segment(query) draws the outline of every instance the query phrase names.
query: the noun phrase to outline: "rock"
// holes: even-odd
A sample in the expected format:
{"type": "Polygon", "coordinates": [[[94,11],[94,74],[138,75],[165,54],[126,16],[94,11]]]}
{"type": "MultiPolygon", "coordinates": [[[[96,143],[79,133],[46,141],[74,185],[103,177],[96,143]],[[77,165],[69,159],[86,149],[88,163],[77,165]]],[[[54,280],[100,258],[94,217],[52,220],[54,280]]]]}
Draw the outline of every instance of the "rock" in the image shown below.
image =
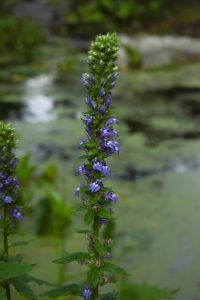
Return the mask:
{"type": "Polygon", "coordinates": [[[121,53],[124,53],[120,57],[120,64],[124,65],[124,62],[128,62],[128,56],[126,52],[125,48],[128,47],[135,49],[141,54],[144,67],[153,66],[160,66],[177,63],[186,62],[196,61],[200,61],[200,39],[190,38],[192,37],[166,36],[143,36],[131,37],[127,35],[120,35],[119,37],[121,41],[122,47],[121,53]]]}

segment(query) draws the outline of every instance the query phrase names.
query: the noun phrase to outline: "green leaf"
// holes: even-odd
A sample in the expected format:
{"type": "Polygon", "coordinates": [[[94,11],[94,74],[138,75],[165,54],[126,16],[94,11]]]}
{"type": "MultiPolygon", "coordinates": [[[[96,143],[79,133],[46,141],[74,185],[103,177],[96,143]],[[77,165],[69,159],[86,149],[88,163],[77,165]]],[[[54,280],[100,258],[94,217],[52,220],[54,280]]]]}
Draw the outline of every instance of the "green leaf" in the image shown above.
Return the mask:
{"type": "Polygon", "coordinates": [[[96,239],[94,243],[95,250],[101,255],[106,255],[107,254],[107,250],[105,246],[103,244],[99,239],[96,239]]]}
{"type": "Polygon", "coordinates": [[[21,294],[31,299],[36,299],[36,297],[34,293],[27,283],[22,279],[24,278],[19,277],[18,278],[14,278],[10,280],[10,283],[13,284],[17,291],[21,294]]]}
{"type": "Polygon", "coordinates": [[[113,300],[117,299],[119,295],[117,294],[119,293],[114,292],[110,292],[105,294],[100,295],[100,300],[113,300]]]}
{"type": "Polygon", "coordinates": [[[0,281],[3,281],[9,279],[14,278],[21,275],[25,274],[27,272],[31,271],[33,267],[32,265],[19,263],[7,262],[5,263],[0,263],[0,281]]]}
{"type": "Polygon", "coordinates": [[[0,286],[0,299],[3,300],[7,300],[6,293],[4,289],[0,286]]]}
{"type": "Polygon", "coordinates": [[[92,223],[95,215],[93,211],[89,210],[91,211],[87,211],[86,215],[85,213],[84,221],[86,225],[88,225],[92,223]]]}
{"type": "Polygon", "coordinates": [[[128,276],[128,273],[122,268],[116,265],[109,262],[107,262],[105,261],[103,266],[103,270],[111,273],[116,274],[116,273],[119,274],[128,276]]]}
{"type": "Polygon", "coordinates": [[[52,298],[56,298],[60,296],[75,295],[77,295],[82,296],[83,288],[76,284],[71,284],[69,285],[60,287],[44,293],[44,294],[40,295],[45,297],[47,297],[45,296],[52,298]]]}
{"type": "Polygon", "coordinates": [[[71,253],[63,257],[53,261],[54,263],[67,264],[73,261],[85,260],[86,259],[89,257],[89,254],[85,252],[73,252],[75,253],[71,253]]]}
{"type": "Polygon", "coordinates": [[[46,185],[46,192],[47,196],[51,203],[52,208],[55,215],[60,218],[63,218],[70,221],[72,218],[72,210],[70,205],[64,202],[64,200],[61,194],[56,191],[52,186],[48,185],[46,185]]]}
{"type": "Polygon", "coordinates": [[[48,282],[37,278],[28,274],[25,274],[19,277],[21,278],[26,282],[34,282],[38,284],[39,285],[45,285],[52,286],[54,285],[48,282]]]}
{"type": "Polygon", "coordinates": [[[93,267],[88,271],[87,276],[88,280],[92,287],[96,287],[98,285],[100,278],[100,270],[94,267],[93,267]]]}
{"type": "Polygon", "coordinates": [[[104,218],[108,220],[113,221],[114,219],[111,213],[106,209],[102,209],[99,213],[98,211],[98,216],[102,218],[104,218]]]}

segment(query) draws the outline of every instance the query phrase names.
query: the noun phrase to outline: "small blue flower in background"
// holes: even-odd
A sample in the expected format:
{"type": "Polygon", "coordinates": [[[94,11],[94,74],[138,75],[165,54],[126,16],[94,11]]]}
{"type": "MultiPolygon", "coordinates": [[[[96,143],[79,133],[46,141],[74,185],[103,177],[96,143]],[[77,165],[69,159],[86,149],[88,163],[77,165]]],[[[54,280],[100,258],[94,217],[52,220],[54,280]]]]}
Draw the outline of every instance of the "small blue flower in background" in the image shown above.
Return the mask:
{"type": "Polygon", "coordinates": [[[89,288],[86,288],[83,293],[84,298],[87,300],[89,300],[91,298],[92,292],[89,288]]]}

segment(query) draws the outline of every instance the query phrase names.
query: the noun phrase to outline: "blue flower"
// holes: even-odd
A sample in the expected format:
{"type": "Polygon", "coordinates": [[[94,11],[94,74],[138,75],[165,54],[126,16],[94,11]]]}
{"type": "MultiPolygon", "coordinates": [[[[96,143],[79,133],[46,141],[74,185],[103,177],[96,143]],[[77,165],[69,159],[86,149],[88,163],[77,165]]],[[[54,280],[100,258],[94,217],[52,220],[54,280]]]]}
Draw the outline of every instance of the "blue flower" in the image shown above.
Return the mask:
{"type": "Polygon", "coordinates": [[[111,103],[111,97],[108,97],[106,100],[105,105],[107,109],[110,105],[111,103]]]}
{"type": "Polygon", "coordinates": [[[86,125],[89,126],[92,122],[92,117],[88,115],[86,116],[85,116],[84,120],[86,125]]]}
{"type": "Polygon", "coordinates": [[[95,79],[87,73],[83,73],[81,79],[81,80],[83,84],[86,88],[90,88],[94,83],[95,85],[95,79]]]}
{"type": "Polygon", "coordinates": [[[3,203],[7,204],[11,204],[12,202],[12,197],[8,196],[5,196],[3,199],[3,203]]]}
{"type": "Polygon", "coordinates": [[[86,173],[86,169],[85,166],[79,166],[78,170],[78,174],[81,175],[86,173]]]}
{"type": "Polygon", "coordinates": [[[117,196],[117,195],[112,192],[107,192],[105,196],[106,201],[107,200],[110,200],[115,203],[119,201],[119,200],[117,196]]]}
{"type": "Polygon", "coordinates": [[[110,169],[106,164],[106,163],[104,160],[101,164],[97,159],[94,159],[93,169],[98,171],[102,173],[103,175],[107,175],[109,173],[110,169]]]}
{"type": "Polygon", "coordinates": [[[114,81],[119,77],[120,73],[118,72],[114,72],[116,73],[112,73],[110,77],[111,81],[114,81]]]}
{"type": "Polygon", "coordinates": [[[86,288],[83,293],[84,298],[87,300],[89,300],[91,298],[92,292],[89,288],[86,288]]]}
{"type": "Polygon", "coordinates": [[[88,97],[87,96],[85,101],[87,105],[87,106],[95,110],[96,108],[96,103],[93,101],[88,97]]]}
{"type": "Polygon", "coordinates": [[[98,192],[100,190],[101,186],[100,185],[101,181],[100,180],[96,180],[96,181],[90,184],[89,187],[89,191],[93,193],[98,192]]]}
{"type": "Polygon", "coordinates": [[[107,225],[108,224],[108,220],[103,218],[102,217],[99,221],[99,224],[102,225],[107,225]]]}
{"type": "Polygon", "coordinates": [[[102,164],[96,159],[94,160],[93,169],[101,172],[102,168],[102,164]]]}
{"type": "Polygon", "coordinates": [[[107,165],[102,165],[101,173],[104,175],[107,175],[109,173],[110,169],[107,165]]]}
{"type": "Polygon", "coordinates": [[[102,87],[100,91],[100,97],[103,98],[106,96],[106,93],[104,88],[102,87]]]}
{"type": "Polygon", "coordinates": [[[111,117],[111,119],[110,117],[106,123],[107,126],[115,124],[118,124],[119,122],[115,117],[111,117]]]}
{"type": "Polygon", "coordinates": [[[23,218],[22,209],[16,206],[15,209],[14,207],[11,213],[11,216],[16,219],[20,221],[24,219],[23,218]]]}
{"type": "Polygon", "coordinates": [[[108,148],[109,152],[112,154],[112,153],[115,154],[119,154],[120,147],[119,142],[115,141],[114,141],[108,140],[110,141],[105,141],[102,145],[103,147],[108,148]]]}
{"type": "Polygon", "coordinates": [[[113,138],[117,136],[118,136],[118,131],[113,129],[113,128],[108,127],[110,126],[105,126],[105,127],[100,129],[100,132],[101,138],[105,139],[103,138],[109,138],[107,137],[112,138],[113,138]]]}

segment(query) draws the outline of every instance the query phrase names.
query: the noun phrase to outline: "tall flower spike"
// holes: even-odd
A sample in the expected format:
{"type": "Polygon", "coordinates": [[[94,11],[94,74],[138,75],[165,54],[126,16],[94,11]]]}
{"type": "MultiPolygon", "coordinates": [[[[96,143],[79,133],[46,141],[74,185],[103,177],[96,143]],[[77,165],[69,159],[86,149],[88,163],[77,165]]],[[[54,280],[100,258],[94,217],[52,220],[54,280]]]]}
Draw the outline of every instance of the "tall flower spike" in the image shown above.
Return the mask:
{"type": "Polygon", "coordinates": [[[5,124],[4,122],[0,122],[0,209],[4,212],[2,213],[3,217],[5,226],[8,230],[11,225],[15,222],[23,219],[23,214],[22,210],[19,206],[17,195],[19,188],[19,182],[15,175],[15,170],[17,165],[17,161],[16,157],[14,153],[16,146],[16,138],[14,130],[10,124],[5,124]]]}
{"type": "MultiPolygon", "coordinates": [[[[10,260],[9,255],[9,236],[12,232],[15,224],[23,219],[23,214],[22,210],[19,205],[19,201],[17,195],[19,188],[19,184],[18,180],[15,175],[15,171],[17,164],[17,160],[15,156],[14,152],[16,145],[16,139],[15,132],[11,125],[0,121],[0,233],[2,234],[3,238],[4,255],[1,256],[1,262],[7,263],[10,260]]],[[[5,290],[7,298],[9,300],[11,299],[10,283],[5,281],[1,283],[5,290]]]]}
{"type": "Polygon", "coordinates": [[[91,45],[87,62],[89,66],[89,72],[82,75],[82,81],[87,91],[86,99],[87,111],[83,113],[82,120],[86,130],[87,141],[83,149],[87,154],[83,156],[87,161],[79,169],[79,174],[85,176],[85,182],[82,189],[77,189],[80,194],[82,206],[84,204],[86,210],[85,217],[85,224],[92,224],[93,231],[88,242],[89,258],[86,263],[89,267],[87,282],[92,290],[84,289],[84,295],[85,299],[98,299],[99,294],[98,287],[106,273],[110,271],[105,271],[105,259],[111,258],[110,245],[105,244],[100,237],[100,228],[102,224],[106,224],[113,219],[113,210],[112,205],[118,201],[117,195],[109,188],[105,187],[102,179],[109,173],[110,169],[105,160],[110,154],[119,154],[119,143],[116,139],[118,132],[112,127],[118,123],[118,120],[111,114],[112,90],[119,75],[115,62],[117,58],[118,46],[118,42],[116,34],[98,35],[96,39],[91,45]]]}

